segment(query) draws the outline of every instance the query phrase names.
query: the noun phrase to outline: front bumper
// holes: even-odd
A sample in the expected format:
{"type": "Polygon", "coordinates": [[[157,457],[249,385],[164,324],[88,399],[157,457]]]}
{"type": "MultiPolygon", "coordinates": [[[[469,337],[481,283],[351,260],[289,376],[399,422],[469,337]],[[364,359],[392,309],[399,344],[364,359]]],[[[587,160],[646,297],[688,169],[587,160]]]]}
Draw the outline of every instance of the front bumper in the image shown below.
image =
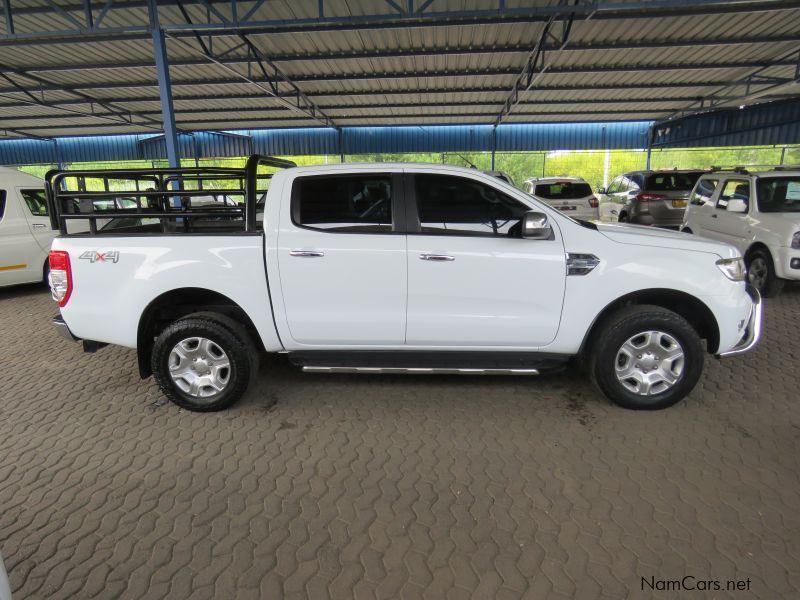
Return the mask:
{"type": "Polygon", "coordinates": [[[75,342],[81,339],[76,337],[72,334],[60,313],[53,318],[53,324],[59,336],[68,341],[75,342]]]}
{"type": "Polygon", "coordinates": [[[743,337],[734,347],[727,351],[716,355],[717,358],[729,357],[745,353],[753,349],[758,343],[761,335],[763,315],[763,304],[759,292],[752,286],[748,284],[746,289],[753,301],[753,303],[743,337]]]}

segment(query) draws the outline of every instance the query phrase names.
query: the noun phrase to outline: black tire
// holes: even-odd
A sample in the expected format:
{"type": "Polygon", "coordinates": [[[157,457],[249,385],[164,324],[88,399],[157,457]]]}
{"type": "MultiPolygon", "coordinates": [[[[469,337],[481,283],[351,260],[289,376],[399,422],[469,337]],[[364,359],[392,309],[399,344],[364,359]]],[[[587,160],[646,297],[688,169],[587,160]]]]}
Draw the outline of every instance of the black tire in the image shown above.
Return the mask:
{"type": "Polygon", "coordinates": [[[777,277],[775,273],[773,260],[769,252],[762,247],[751,252],[747,258],[747,277],[750,284],[757,288],[763,297],[773,297],[777,295],[782,291],[785,281],[777,277]]]}
{"type": "MultiPolygon", "coordinates": [[[[648,305],[636,305],[623,308],[603,321],[593,333],[588,359],[589,375],[595,385],[613,402],[625,408],[637,410],[654,410],[668,407],[678,402],[691,392],[702,374],[704,363],[704,351],[702,343],[696,331],[682,316],[661,307],[648,305]],[[647,331],[654,331],[666,334],[679,344],[683,352],[683,361],[678,379],[664,391],[646,395],[637,394],[624,385],[617,376],[618,355],[626,342],[647,331]]],[[[671,363],[671,368],[678,368],[678,363],[671,363]]],[[[630,360],[636,361],[637,357],[631,356],[630,360]]],[[[662,388],[668,384],[656,384],[662,388]]],[[[649,356],[643,360],[650,360],[649,356]]]]}
{"type": "Polygon", "coordinates": [[[683,228],[681,231],[688,234],[693,234],[693,231],[689,228],[683,228]]]}
{"type": "Polygon", "coordinates": [[[258,366],[258,356],[256,347],[244,327],[229,317],[214,313],[196,313],[185,317],[169,325],[155,339],[151,356],[151,367],[155,380],[163,394],[177,405],[188,410],[199,412],[207,412],[223,410],[234,404],[246,391],[256,374],[258,366]],[[229,364],[224,388],[204,398],[189,393],[180,387],[170,374],[170,355],[178,343],[193,338],[205,338],[225,354],[229,364]]]}
{"type": "Polygon", "coordinates": [[[50,275],[49,257],[45,262],[43,266],[43,280],[42,280],[45,285],[49,287],[49,273],[50,275]]]}
{"type": "Polygon", "coordinates": [[[618,222],[623,223],[628,223],[629,221],[627,213],[623,212],[619,214],[618,218],[618,222]]]}

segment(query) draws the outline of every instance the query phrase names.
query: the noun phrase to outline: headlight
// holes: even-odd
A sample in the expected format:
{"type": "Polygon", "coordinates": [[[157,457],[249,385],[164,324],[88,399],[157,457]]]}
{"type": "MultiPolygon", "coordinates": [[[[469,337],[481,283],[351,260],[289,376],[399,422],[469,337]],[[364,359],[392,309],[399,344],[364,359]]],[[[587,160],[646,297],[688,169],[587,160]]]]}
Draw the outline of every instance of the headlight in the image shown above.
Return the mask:
{"type": "Polygon", "coordinates": [[[793,235],[791,243],[791,247],[794,249],[800,249],[800,230],[793,235]]]}
{"type": "Polygon", "coordinates": [[[716,260],[716,264],[726,277],[733,281],[744,281],[746,276],[746,271],[743,258],[739,257],[736,258],[716,260]]]}

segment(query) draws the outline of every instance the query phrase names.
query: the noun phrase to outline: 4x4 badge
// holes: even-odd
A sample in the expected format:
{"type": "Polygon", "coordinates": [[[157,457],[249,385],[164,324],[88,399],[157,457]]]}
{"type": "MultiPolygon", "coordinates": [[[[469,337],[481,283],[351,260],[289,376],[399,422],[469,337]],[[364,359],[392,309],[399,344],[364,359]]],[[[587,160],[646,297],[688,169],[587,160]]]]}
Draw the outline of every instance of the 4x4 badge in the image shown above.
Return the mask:
{"type": "Polygon", "coordinates": [[[92,263],[99,262],[108,262],[117,263],[119,260],[119,251],[107,251],[103,252],[95,251],[86,251],[78,257],[84,260],[88,260],[92,263]]]}

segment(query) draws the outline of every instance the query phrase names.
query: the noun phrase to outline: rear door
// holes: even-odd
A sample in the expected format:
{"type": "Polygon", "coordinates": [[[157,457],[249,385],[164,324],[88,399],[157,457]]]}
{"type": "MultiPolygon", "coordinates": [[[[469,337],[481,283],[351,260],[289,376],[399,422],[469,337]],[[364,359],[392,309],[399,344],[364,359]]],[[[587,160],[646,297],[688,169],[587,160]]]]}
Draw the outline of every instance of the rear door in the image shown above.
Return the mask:
{"type": "Polygon", "coordinates": [[[408,346],[451,348],[509,348],[534,349],[552,342],[558,330],[563,302],[566,272],[564,248],[560,232],[554,225],[554,234],[550,240],[532,240],[519,238],[518,225],[523,214],[533,208],[487,182],[467,176],[420,171],[409,178],[414,181],[407,186],[415,192],[408,211],[408,321],[406,339],[408,346]]]}
{"type": "Polygon", "coordinates": [[[28,223],[22,211],[22,207],[15,189],[9,190],[0,190],[0,286],[40,281],[43,277],[44,260],[46,255],[36,241],[30,230],[28,223]]]}
{"type": "Polygon", "coordinates": [[[18,192],[19,196],[22,201],[22,211],[28,223],[29,229],[32,235],[41,249],[46,252],[49,252],[50,245],[55,234],[51,227],[48,208],[44,189],[18,188],[18,192]]]}
{"type": "Polygon", "coordinates": [[[402,173],[372,171],[363,173],[304,175],[287,182],[291,187],[290,215],[281,215],[281,226],[278,235],[278,265],[286,322],[293,344],[284,343],[287,347],[300,345],[353,347],[400,346],[405,342],[407,278],[406,269],[406,238],[403,232],[402,173]]]}

